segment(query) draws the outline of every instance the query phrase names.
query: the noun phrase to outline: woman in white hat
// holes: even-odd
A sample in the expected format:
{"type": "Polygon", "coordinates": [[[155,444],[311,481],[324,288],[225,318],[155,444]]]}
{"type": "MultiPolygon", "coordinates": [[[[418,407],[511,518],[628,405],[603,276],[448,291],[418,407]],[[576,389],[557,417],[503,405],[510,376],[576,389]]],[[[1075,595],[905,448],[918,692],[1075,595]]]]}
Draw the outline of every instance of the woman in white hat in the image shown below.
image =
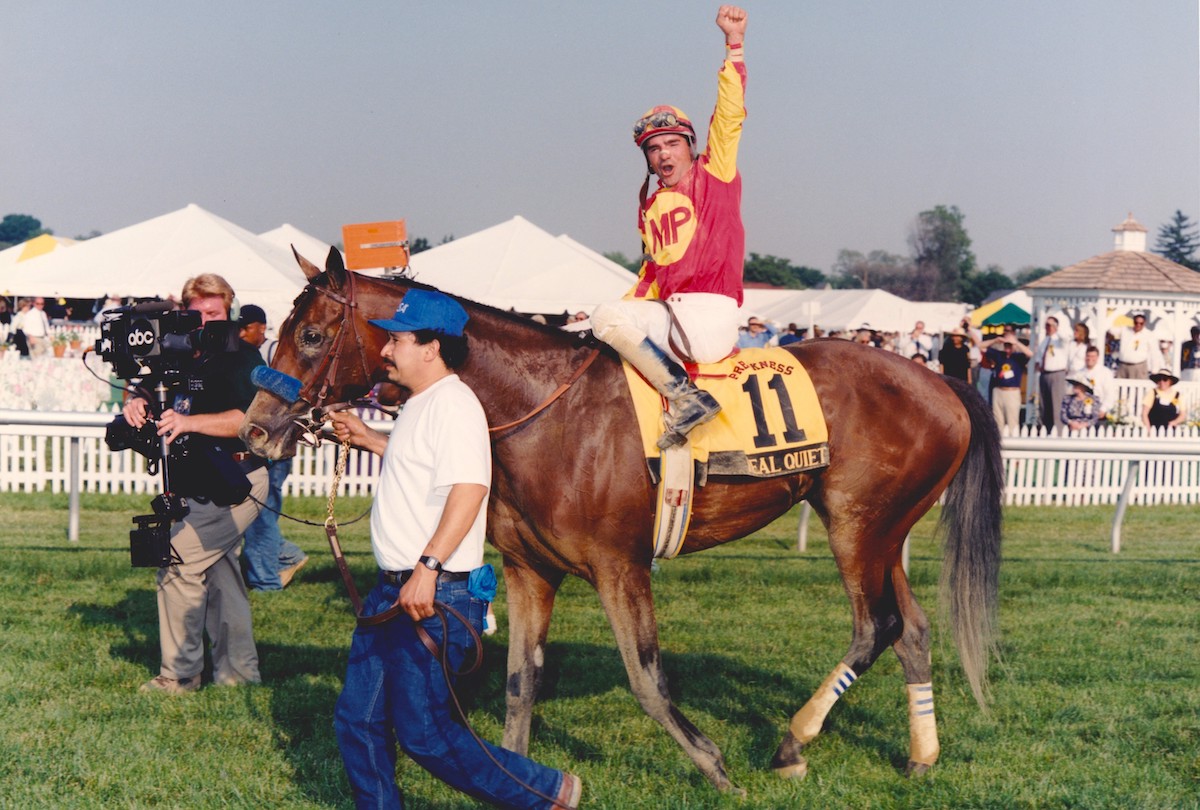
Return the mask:
{"type": "Polygon", "coordinates": [[[1066,380],[1072,391],[1061,402],[1059,420],[1073,432],[1096,426],[1103,409],[1101,401],[1097,398],[1089,381],[1081,376],[1066,380]]]}
{"type": "Polygon", "coordinates": [[[1185,421],[1187,414],[1181,403],[1180,392],[1174,387],[1180,380],[1168,369],[1163,369],[1148,376],[1155,384],[1155,388],[1146,399],[1142,414],[1143,425],[1148,429],[1152,428],[1173,427],[1181,424],[1185,421]]]}

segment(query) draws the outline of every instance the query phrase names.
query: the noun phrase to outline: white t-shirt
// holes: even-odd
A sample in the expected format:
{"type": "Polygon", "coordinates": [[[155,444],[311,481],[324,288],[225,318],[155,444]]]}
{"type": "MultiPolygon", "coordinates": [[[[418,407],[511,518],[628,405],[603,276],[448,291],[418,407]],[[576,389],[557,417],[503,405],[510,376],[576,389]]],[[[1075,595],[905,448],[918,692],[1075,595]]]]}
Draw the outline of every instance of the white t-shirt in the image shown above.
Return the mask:
{"type": "MultiPolygon", "coordinates": [[[[414,568],[439,523],[452,485],[463,483],[491,486],[491,449],[484,412],[473,391],[453,373],[407,401],[398,416],[383,456],[379,485],[371,512],[372,544],[377,563],[382,570],[396,571],[414,568]]],[[[443,564],[446,571],[468,572],[482,564],[486,523],[486,501],[460,546],[443,564]]]]}

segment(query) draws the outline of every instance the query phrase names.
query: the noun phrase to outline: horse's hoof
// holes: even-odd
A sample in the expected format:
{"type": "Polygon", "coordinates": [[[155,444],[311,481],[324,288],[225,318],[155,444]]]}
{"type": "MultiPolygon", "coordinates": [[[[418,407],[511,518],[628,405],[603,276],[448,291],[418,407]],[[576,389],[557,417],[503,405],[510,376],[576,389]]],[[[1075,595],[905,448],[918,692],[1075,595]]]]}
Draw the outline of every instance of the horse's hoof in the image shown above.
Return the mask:
{"type": "Polygon", "coordinates": [[[807,774],[807,761],[801,752],[805,746],[789,730],[779,746],[771,762],[771,769],[783,779],[804,779],[807,774]]]}
{"type": "Polygon", "coordinates": [[[807,774],[807,762],[804,758],[800,758],[800,760],[789,765],[777,766],[773,768],[774,772],[781,778],[786,779],[804,779],[807,774]]]}
{"type": "Polygon", "coordinates": [[[929,764],[916,762],[909,760],[905,773],[906,777],[919,777],[927,773],[932,766],[929,764]]]}

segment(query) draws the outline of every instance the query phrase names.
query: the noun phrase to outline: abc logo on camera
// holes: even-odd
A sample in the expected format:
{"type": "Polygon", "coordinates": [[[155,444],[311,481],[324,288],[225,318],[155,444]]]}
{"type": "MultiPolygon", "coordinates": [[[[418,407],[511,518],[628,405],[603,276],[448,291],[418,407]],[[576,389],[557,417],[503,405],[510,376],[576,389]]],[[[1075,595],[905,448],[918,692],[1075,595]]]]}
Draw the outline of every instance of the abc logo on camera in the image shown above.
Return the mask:
{"type": "Polygon", "coordinates": [[[139,319],[131,324],[126,340],[130,353],[139,356],[144,356],[152,353],[157,343],[157,331],[154,324],[146,319],[139,319]]]}

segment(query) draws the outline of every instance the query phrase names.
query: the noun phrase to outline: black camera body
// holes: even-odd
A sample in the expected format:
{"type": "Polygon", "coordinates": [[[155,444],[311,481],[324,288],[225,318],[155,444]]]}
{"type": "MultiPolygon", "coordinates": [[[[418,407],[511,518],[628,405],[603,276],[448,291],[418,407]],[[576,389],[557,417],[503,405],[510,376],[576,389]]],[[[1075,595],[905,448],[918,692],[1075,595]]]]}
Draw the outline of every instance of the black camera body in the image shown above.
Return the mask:
{"type": "MultiPolygon", "coordinates": [[[[171,546],[171,524],[187,516],[190,509],[185,495],[227,506],[245,499],[250,490],[250,483],[221,441],[199,434],[182,434],[164,448],[153,417],[136,430],[120,414],[106,428],[105,442],[111,451],[131,449],[147,458],[147,468],[153,475],[161,464],[165,492],[151,501],[154,514],[134,516],[135,529],[130,531],[131,566],[161,568],[179,561],[171,546]]],[[[101,323],[101,338],[95,343],[95,351],[114,368],[114,373],[123,380],[140,379],[145,390],[153,380],[157,401],[147,400],[157,417],[179,391],[200,392],[204,382],[196,375],[201,359],[198,355],[237,351],[240,347],[238,325],[231,321],[212,321],[203,325],[199,311],[176,310],[171,302],[153,301],[108,311],[101,323]]]]}
{"type": "Polygon", "coordinates": [[[239,329],[235,321],[211,321],[202,325],[200,312],[192,310],[175,310],[169,301],[152,301],[106,312],[101,324],[101,337],[96,341],[95,350],[103,360],[113,364],[115,375],[123,379],[185,371],[193,366],[195,352],[225,352],[239,350],[239,329]]]}

